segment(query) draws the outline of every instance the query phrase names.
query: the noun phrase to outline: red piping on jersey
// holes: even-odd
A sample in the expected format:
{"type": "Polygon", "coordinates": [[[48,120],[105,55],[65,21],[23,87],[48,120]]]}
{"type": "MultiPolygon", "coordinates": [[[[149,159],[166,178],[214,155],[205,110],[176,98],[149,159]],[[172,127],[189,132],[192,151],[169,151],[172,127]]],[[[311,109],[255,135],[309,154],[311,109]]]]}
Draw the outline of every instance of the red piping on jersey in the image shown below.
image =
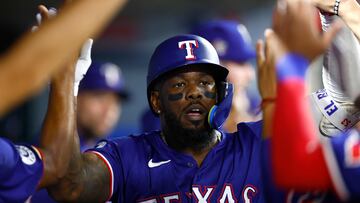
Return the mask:
{"type": "Polygon", "coordinates": [[[45,163],[45,158],[44,154],[41,149],[38,148],[34,146],[31,146],[39,157],[41,162],[42,162],[42,172],[41,177],[37,185],[37,189],[39,189],[40,184],[43,177],[44,177],[45,163]]]}
{"type": "Polygon", "coordinates": [[[107,167],[108,171],[110,175],[110,180],[109,178],[110,184],[110,193],[108,198],[107,199],[108,202],[111,198],[113,194],[113,179],[114,179],[113,175],[113,171],[110,164],[106,158],[100,153],[95,151],[89,151],[87,153],[89,152],[93,153],[103,161],[107,167]]]}

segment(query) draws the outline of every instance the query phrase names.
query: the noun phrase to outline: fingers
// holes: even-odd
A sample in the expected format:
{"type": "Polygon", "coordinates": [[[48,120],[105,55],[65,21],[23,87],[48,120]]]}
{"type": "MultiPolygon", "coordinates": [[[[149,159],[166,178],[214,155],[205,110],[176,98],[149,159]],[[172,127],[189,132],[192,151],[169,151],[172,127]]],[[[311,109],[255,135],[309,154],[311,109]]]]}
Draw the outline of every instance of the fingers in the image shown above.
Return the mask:
{"type": "Polygon", "coordinates": [[[269,29],[266,29],[264,33],[266,41],[265,39],[265,56],[266,58],[270,58],[272,51],[271,49],[272,45],[272,39],[274,34],[273,30],[269,29]]]}
{"type": "Polygon", "coordinates": [[[52,7],[49,9],[49,17],[51,18],[57,15],[57,9],[52,7]]]}
{"type": "Polygon", "coordinates": [[[80,57],[81,59],[85,59],[86,60],[91,59],[91,51],[93,43],[93,39],[89,38],[90,39],[87,39],[83,45],[81,50],[80,57]]]}
{"type": "Polygon", "coordinates": [[[49,10],[43,5],[39,5],[38,10],[39,8],[39,12],[36,16],[36,18],[39,26],[41,24],[43,20],[49,19],[50,15],[49,14],[49,10]]]}
{"type": "Polygon", "coordinates": [[[57,12],[58,11],[54,8],[46,9],[48,8],[43,5],[39,5],[38,10],[39,8],[39,12],[36,16],[36,18],[38,25],[41,25],[42,22],[47,20],[55,16],[56,16],[57,12]]]}
{"type": "Polygon", "coordinates": [[[261,69],[265,61],[264,44],[263,40],[259,39],[256,44],[256,56],[257,66],[260,70],[261,69]]]}

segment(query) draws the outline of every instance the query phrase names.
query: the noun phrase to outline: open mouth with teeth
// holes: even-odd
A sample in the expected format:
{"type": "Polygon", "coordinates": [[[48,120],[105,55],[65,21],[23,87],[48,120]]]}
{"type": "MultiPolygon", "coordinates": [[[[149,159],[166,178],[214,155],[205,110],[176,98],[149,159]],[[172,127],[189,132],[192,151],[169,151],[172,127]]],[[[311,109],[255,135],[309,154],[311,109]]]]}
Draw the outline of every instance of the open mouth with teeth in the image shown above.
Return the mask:
{"type": "Polygon", "coordinates": [[[202,107],[191,106],[185,111],[186,115],[186,118],[187,116],[189,120],[200,120],[204,118],[206,113],[204,109],[202,107]]]}

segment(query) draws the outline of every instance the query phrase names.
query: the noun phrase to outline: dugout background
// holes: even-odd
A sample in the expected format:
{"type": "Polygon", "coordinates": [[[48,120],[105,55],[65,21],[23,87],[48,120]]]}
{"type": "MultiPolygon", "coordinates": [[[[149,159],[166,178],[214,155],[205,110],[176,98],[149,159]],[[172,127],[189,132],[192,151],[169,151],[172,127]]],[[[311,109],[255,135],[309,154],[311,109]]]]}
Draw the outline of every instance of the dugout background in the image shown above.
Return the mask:
{"type": "MultiPolygon", "coordinates": [[[[147,66],[150,56],[156,45],[166,38],[181,33],[186,33],[197,23],[204,20],[219,18],[235,19],[244,24],[248,29],[252,37],[254,45],[258,38],[262,38],[264,29],[271,25],[271,12],[275,1],[267,0],[130,0],[125,8],[113,21],[94,43],[92,58],[96,60],[109,60],[119,65],[122,69],[127,87],[131,93],[131,102],[123,103],[123,113],[118,126],[113,135],[118,136],[125,135],[132,132],[138,132],[140,116],[143,109],[147,108],[146,91],[146,76],[147,66]]],[[[11,112],[4,118],[0,120],[0,136],[10,136],[12,140],[36,142],[46,109],[48,89],[46,86],[42,91],[11,112]]],[[[38,4],[43,4],[47,6],[58,7],[62,1],[49,0],[45,1],[17,0],[7,0],[1,2],[0,13],[0,47],[3,52],[18,36],[27,31],[35,22],[35,16],[38,4]]],[[[256,81],[252,87],[253,94],[257,94],[256,89],[256,81]]]]}

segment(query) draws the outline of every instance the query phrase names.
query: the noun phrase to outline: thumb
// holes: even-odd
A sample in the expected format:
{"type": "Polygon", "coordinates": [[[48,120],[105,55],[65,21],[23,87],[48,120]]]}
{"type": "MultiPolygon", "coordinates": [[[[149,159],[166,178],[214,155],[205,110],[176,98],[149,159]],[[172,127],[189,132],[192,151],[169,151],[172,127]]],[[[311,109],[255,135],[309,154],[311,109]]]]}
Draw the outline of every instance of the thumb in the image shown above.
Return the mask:
{"type": "Polygon", "coordinates": [[[262,64],[264,63],[265,59],[264,47],[264,43],[263,40],[259,39],[256,44],[256,58],[257,64],[259,69],[262,68],[262,64]]]}

